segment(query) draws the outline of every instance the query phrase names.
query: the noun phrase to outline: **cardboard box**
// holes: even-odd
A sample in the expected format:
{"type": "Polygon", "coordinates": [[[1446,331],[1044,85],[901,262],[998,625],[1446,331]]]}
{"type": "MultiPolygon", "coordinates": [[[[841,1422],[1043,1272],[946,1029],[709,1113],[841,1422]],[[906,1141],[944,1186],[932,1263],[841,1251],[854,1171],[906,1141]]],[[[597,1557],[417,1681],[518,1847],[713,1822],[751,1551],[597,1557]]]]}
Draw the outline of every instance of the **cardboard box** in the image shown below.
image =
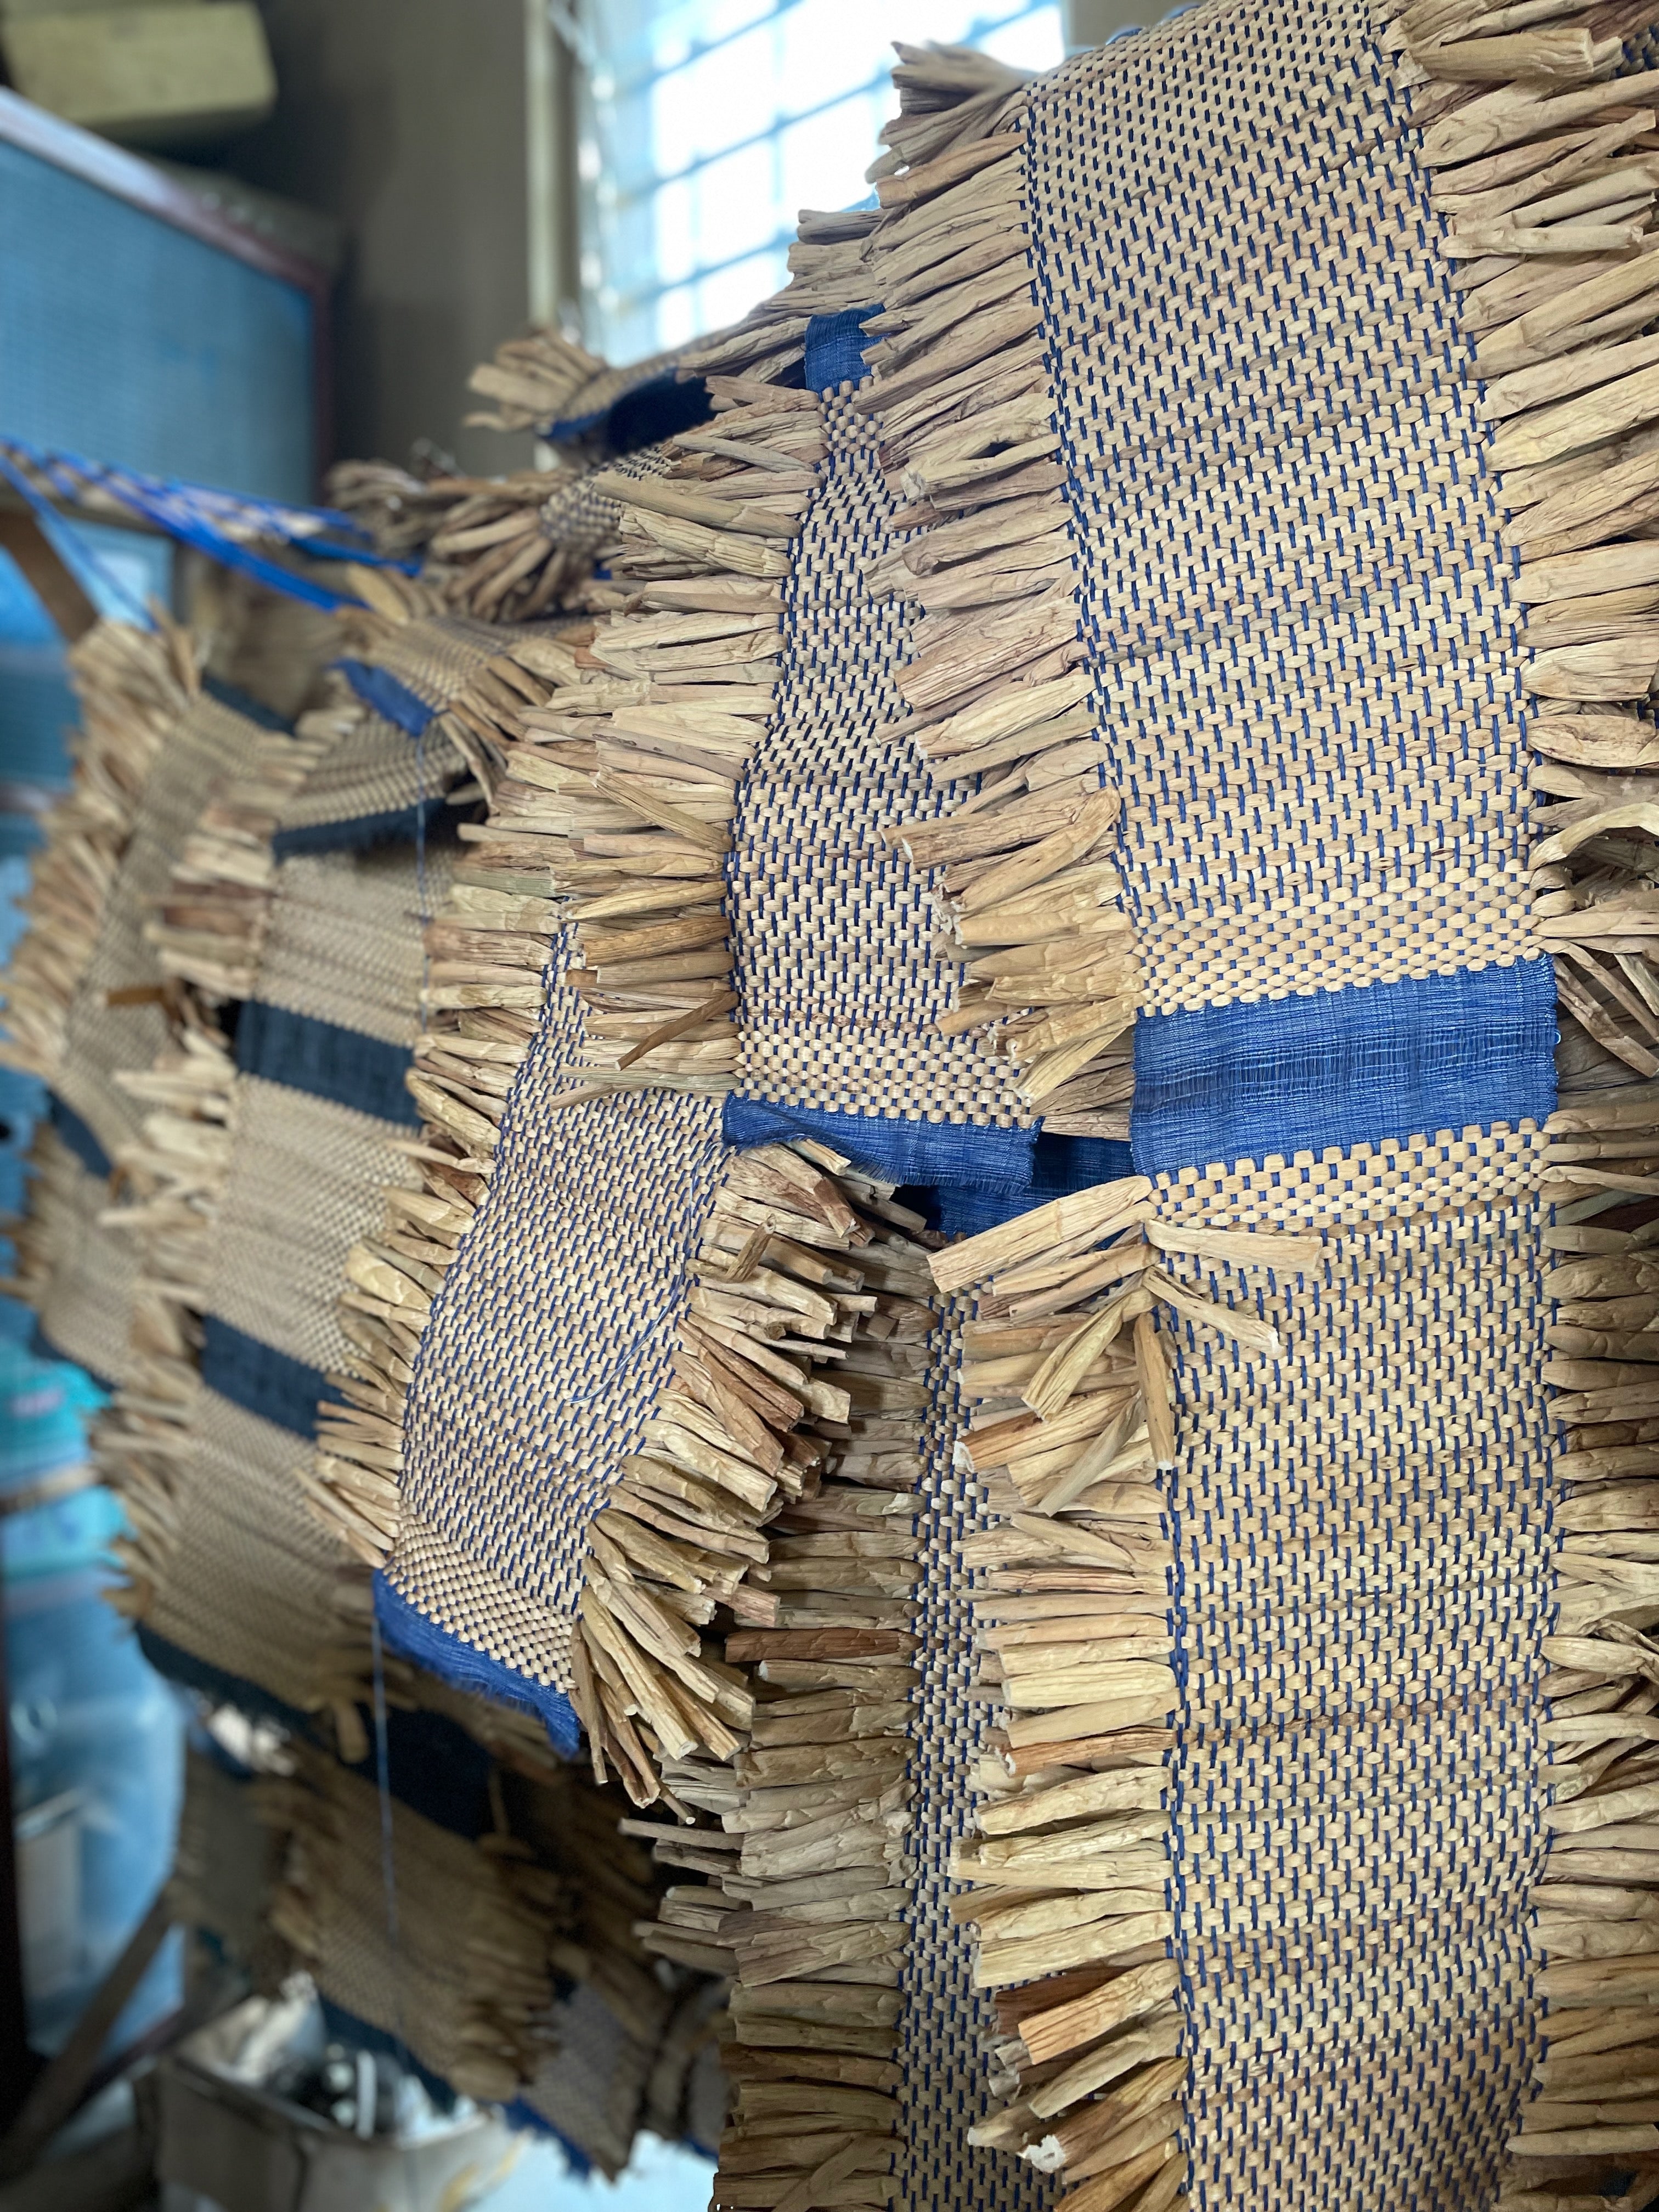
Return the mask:
{"type": "Polygon", "coordinates": [[[124,6],[7,17],[0,27],[0,44],[11,83],[25,98],[70,121],[135,146],[178,144],[217,139],[262,120],[276,103],[276,82],[262,23],[252,0],[177,0],[167,6],[124,6]]]}

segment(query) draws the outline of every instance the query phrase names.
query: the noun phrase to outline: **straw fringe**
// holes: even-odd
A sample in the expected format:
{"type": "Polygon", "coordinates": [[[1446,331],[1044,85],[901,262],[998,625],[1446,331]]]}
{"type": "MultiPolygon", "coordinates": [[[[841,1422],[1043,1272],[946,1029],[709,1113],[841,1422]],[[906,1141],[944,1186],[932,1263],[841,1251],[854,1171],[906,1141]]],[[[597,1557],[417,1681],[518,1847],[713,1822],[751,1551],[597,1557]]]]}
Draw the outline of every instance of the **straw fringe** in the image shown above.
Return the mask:
{"type": "MultiPolygon", "coordinates": [[[[1543,13],[1415,0],[1391,27],[1424,125],[1421,152],[1462,294],[1468,374],[1479,381],[1489,467],[1519,562],[1514,592],[1528,611],[1521,643],[1540,838],[1532,854],[1533,927],[1556,962],[1559,1002],[1599,1047],[1643,1078],[1659,1076],[1659,921],[1651,840],[1659,831],[1659,737],[1650,702],[1659,671],[1659,571],[1648,532],[1659,511],[1654,324],[1659,318],[1659,263],[1650,253],[1659,181],[1659,72],[1615,77],[1626,39],[1650,27],[1654,13],[1556,6],[1543,13]]],[[[1659,1083],[1572,1095],[1551,1121],[1545,1197],[1561,1208],[1544,1237],[1554,1311],[1545,1373],[1559,1430],[1556,1620],[1544,1644],[1547,1856],[1532,1897],[1545,2042],[1499,2201],[1515,2212],[1580,2203],[1595,2179],[1638,2170],[1619,2202],[1644,2204],[1653,2196],[1659,2132],[1644,2079],[1659,2060],[1650,2004],[1659,1982],[1650,1929],[1659,1902],[1654,1859],[1659,1652],[1646,1633],[1659,1611],[1659,1369],[1650,1364],[1659,1274],[1644,1256],[1659,1229],[1610,1230],[1590,1218],[1610,1194],[1659,1195],[1659,1083]]]]}
{"type": "Polygon", "coordinates": [[[914,1662],[919,1420],[926,1401],[927,1340],[935,1322],[921,1249],[900,1237],[852,1254],[849,1265],[866,1267],[878,1252],[896,1294],[881,1297],[836,1376],[852,1398],[843,1419],[810,1411],[803,1425],[825,1457],[820,1476],[768,1522],[766,1564],[751,1568],[736,1615],[765,1624],[728,1634],[724,1652],[753,1701],[745,1741],[730,1765],[688,1758],[667,1763],[665,1799],[693,1824],[678,1831],[637,1821],[628,1832],[654,1838],[659,1864],[709,1879],[671,1888],[645,1942],[664,1958],[734,1978],[724,2064],[734,2096],[711,2201],[716,2208],[886,2202],[902,2123],[896,2032],[910,1893],[906,1845],[912,1794],[909,1701],[919,1678],[914,1662]]]}
{"type": "Polygon", "coordinates": [[[128,1578],[110,1597],[119,1610],[136,1620],[146,1617],[167,1575],[176,1538],[177,1469],[191,1447],[199,1395],[200,1319],[205,1299],[213,1225],[229,1169],[231,1141],[228,1121],[236,1069],[227,1040],[193,994],[179,996],[172,1036],[150,1071],[118,1073],[115,1081],[147,1109],[137,1137],[121,1148],[116,1161],[118,1200],[100,1217],[101,1224],[137,1241],[140,1271],[131,1325],[127,1373],[93,1435],[94,1460],[127,1508],[133,1532],[113,1547],[128,1578]]]}
{"type": "Polygon", "coordinates": [[[261,736],[248,775],[216,787],[174,866],[158,917],[145,925],[145,939],[155,946],[161,974],[191,984],[210,1000],[236,1000],[254,995],[276,893],[278,865],[272,845],[284,810],[331,749],[366,720],[367,711],[342,678],[331,673],[319,679],[318,702],[299,718],[293,735],[274,731],[261,736]]]}
{"type": "MultiPolygon", "coordinates": [[[[458,2092],[485,2101],[509,2101],[532,2081],[552,2045],[553,1972],[584,1963],[566,1940],[575,1914],[568,1885],[517,1838],[502,1832],[467,1845],[398,1806],[393,1813],[404,1914],[436,1909],[448,1916],[448,1941],[462,1984],[453,2019],[411,2018],[407,2027],[416,2049],[458,2092]],[[441,1881],[440,1869],[465,1853],[466,1879],[441,1881]],[[447,2030],[448,2049],[433,2047],[447,2030]]],[[[342,1899],[362,1888],[344,1870],[348,1857],[380,1859],[380,1830],[371,1785],[348,1775],[309,1747],[295,1747],[294,1775],[257,1784],[262,1816],[284,1839],[283,1869],[269,1911],[271,1927],[314,1972],[325,1995],[341,1990],[340,1975],[362,1974],[362,1960],[334,1956],[335,1942],[349,1946],[349,1936],[331,1936],[342,1899]]],[[[372,2024],[404,2032],[398,1993],[388,1990],[392,2018],[372,2024]]]]}
{"type": "Polygon", "coordinates": [[[30,887],[21,903],[28,922],[3,978],[7,1035],[0,1048],[0,1060],[52,1085],[61,1072],[70,1008],[93,957],[108,896],[134,829],[145,784],[167,738],[200,689],[194,650],[188,635],[164,619],[151,632],[106,619],[97,623],[69,652],[70,674],[82,706],[82,724],[70,792],[46,817],[46,848],[33,860],[30,887]]]}
{"type": "Polygon", "coordinates": [[[514,643],[453,710],[489,762],[490,820],[459,876],[448,952],[462,956],[451,979],[464,991],[494,914],[513,928],[575,925],[569,981],[586,1002],[582,1075],[592,1088],[727,1089],[738,1056],[722,890],[738,779],[761,738],[777,685],[783,579],[823,446],[816,398],[716,379],[717,437],[692,433],[671,448],[665,475],[605,471],[591,480],[594,493],[619,502],[619,535],[609,555],[615,613],[548,640],[514,643]],[[523,893],[559,907],[525,908],[523,893]]]}
{"type": "Polygon", "coordinates": [[[976,1317],[967,1325],[963,1394],[977,1408],[963,1450],[1005,1517],[996,1534],[975,1540],[982,1686],[1007,1715],[981,1769],[980,1843],[960,1850],[951,1871],[973,1887],[956,1909],[977,1925],[976,1984],[997,1991],[994,2085],[1011,2100],[973,2139],[1013,2151],[1071,2185],[1112,2176],[1060,2202],[1164,2206],[1179,2190],[1186,2167],[1179,2137],[1187,2075],[1170,1882],[1164,1779],[1180,1704],[1169,1595],[1172,1557],[1161,1480],[1176,1454],[1167,1326],[1212,1328],[1272,1356],[1279,1347],[1271,1328],[1177,1279],[1168,1255],[1293,1272],[1317,1258],[1316,1236],[1217,1233],[1160,1223],[1152,1183],[1135,1176],[1070,1194],[934,1256],[931,1269],[941,1291],[977,1290],[976,1317]]]}
{"type": "MultiPolygon", "coordinates": [[[[1024,142],[1015,114],[990,127],[989,94],[974,112],[987,125],[877,187],[886,211],[860,251],[866,295],[886,303],[864,330],[881,341],[868,356],[872,380],[854,402],[880,418],[884,465],[909,502],[902,515],[916,533],[866,572],[866,588],[919,600],[926,612],[897,682],[912,712],[890,734],[913,739],[936,775],[978,785],[975,796],[945,819],[898,824],[886,833],[919,866],[939,869],[939,951],[965,969],[953,1028],[987,1028],[1017,1065],[1016,1093],[1054,1133],[1125,1138],[1133,1078],[1129,1038],[1139,987],[1131,926],[1118,903],[1122,884],[1111,855],[1121,810],[1116,793],[1103,787],[1093,688],[1074,595],[1070,514],[1054,421],[1054,392],[1033,297],[1024,210],[1024,142]]],[[[938,119],[899,143],[936,144],[938,119]]]]}

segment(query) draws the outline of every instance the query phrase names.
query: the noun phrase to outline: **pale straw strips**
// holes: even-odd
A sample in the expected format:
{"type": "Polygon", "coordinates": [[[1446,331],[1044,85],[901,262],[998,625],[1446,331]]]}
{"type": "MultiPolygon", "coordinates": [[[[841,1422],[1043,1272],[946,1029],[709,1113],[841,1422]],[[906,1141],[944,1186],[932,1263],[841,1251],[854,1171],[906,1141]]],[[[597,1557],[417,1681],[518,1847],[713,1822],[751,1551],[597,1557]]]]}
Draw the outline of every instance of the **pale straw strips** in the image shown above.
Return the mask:
{"type": "MultiPolygon", "coordinates": [[[[448,718],[490,795],[489,823],[461,827],[471,850],[428,939],[432,959],[419,1100],[430,1118],[444,1123],[446,1097],[465,1111],[496,1115],[542,1002],[540,971],[560,931],[571,929],[567,979],[585,1003],[580,1067],[571,1099],[616,1088],[718,1091],[730,1088],[738,1057],[723,881],[738,781],[773,709],[788,554],[823,450],[818,403],[812,395],[715,379],[716,431],[687,433],[662,475],[608,473],[596,481],[605,496],[626,502],[610,557],[617,611],[544,638],[511,640],[453,702],[448,718]]],[[[451,1112],[447,1126],[468,1144],[486,1141],[451,1112]]]]}
{"type": "Polygon", "coordinates": [[[96,623],[69,652],[70,674],[81,703],[81,721],[70,791],[46,817],[46,847],[33,860],[29,888],[21,902],[28,921],[3,977],[6,1033],[0,1051],[5,1063],[53,1085],[63,1066],[69,1011],[98,942],[105,907],[137,821],[144,787],[165,742],[200,689],[194,647],[188,635],[164,619],[150,632],[107,619],[96,623]]]}
{"type": "Polygon", "coordinates": [[[899,824],[887,833],[918,866],[939,869],[939,950],[966,969],[953,1027],[987,1029],[1017,1065],[1016,1093],[1055,1133],[1123,1138],[1133,1078],[1129,1038],[1139,988],[1131,925],[1117,903],[1122,885],[1112,856],[1121,808],[1115,793],[1103,787],[1093,678],[1077,628],[1069,520],[1051,386],[1032,289],[1024,210],[1024,143],[1015,116],[1000,116],[988,135],[971,135],[877,185],[885,213],[861,248],[868,292],[885,310],[866,324],[872,380],[856,402],[880,417],[884,464],[908,502],[896,520],[917,533],[865,572],[867,588],[918,600],[926,611],[897,682],[912,712],[890,734],[913,739],[939,777],[976,785],[975,794],[946,819],[899,824]]]}
{"type": "MultiPolygon", "coordinates": [[[[1659,1077],[1659,739],[1650,704],[1659,668],[1659,393],[1658,71],[1615,76],[1626,40],[1650,27],[1654,9],[1484,9],[1419,1],[1394,26],[1425,126],[1420,149],[1462,295],[1468,367],[1489,430],[1486,454],[1519,566],[1512,592],[1526,609],[1523,666],[1541,836],[1533,853],[1534,930],[1554,957],[1560,1004],[1600,1046],[1643,1078],[1659,1077]]],[[[1549,1853],[1534,1896],[1547,2041],[1499,2201],[1515,2212],[1585,2203],[1613,2173],[1638,2174],[1620,2202],[1646,2205],[1659,2189],[1659,1650],[1645,1633],[1659,1614],[1659,1372],[1655,1364],[1659,1223],[1626,1231],[1597,1225],[1607,1203],[1659,1194],[1659,1085],[1644,1082],[1571,1098],[1550,1121],[1548,1196],[1562,1209],[1544,1237],[1556,1308],[1545,1376],[1559,1393],[1558,1619],[1545,1642],[1549,1853]]]]}
{"type": "Polygon", "coordinates": [[[1066,2212],[1164,2212],[1183,2186],[1182,2108],[1186,2074],[1164,1790],[1180,1706],[1170,1611],[1171,1550],[1160,1479],[1176,1461],[1168,1328],[1215,1330],[1272,1357],[1276,1334],[1244,1304],[1225,1305],[1171,1273],[1166,1255],[1198,1260],[1214,1272],[1244,1267],[1299,1270],[1318,1256],[1317,1237],[1204,1230],[1159,1222],[1152,1183],[1139,1176],[1080,1191],[934,1255],[931,1270],[941,1291],[978,1290],[976,1316],[967,1324],[963,1393],[976,1409],[963,1450],[1004,1518],[994,1533],[969,1540],[969,1563],[983,1570],[976,1591],[981,1688],[1006,1711],[980,1770],[979,1841],[960,1850],[951,1871],[973,1886],[953,1908],[977,1928],[976,1984],[997,1992],[993,2086],[1009,2100],[974,2136],[1062,2177],[1066,2212]]]}
{"type": "MultiPolygon", "coordinates": [[[[874,1306],[834,1370],[836,1402],[805,1408],[799,1431],[818,1463],[767,1524],[765,1563],[753,1565],[732,1608],[745,1626],[726,1635],[724,1655],[751,1709],[730,1765],[703,1757],[669,1762],[664,1796],[696,1825],[677,1831],[639,1821],[629,1832],[654,1838],[660,1863],[702,1879],[672,1887],[645,1941],[663,1957],[734,1978],[723,2061],[733,2097],[711,2201],[718,2208],[882,2204],[891,2197],[902,2116],[898,2033],[908,1911],[912,1697],[917,1684],[912,1599],[919,1571],[917,1432],[927,1399],[927,1339],[935,1322],[923,1251],[902,1234],[888,1231],[848,1255],[874,1306]]],[[[859,1194],[866,1211],[880,1187],[859,1194]]]]}
{"type": "Polygon", "coordinates": [[[273,844],[283,811],[331,749],[360,724],[367,713],[342,677],[328,672],[313,686],[314,702],[300,717],[292,735],[283,731],[262,732],[246,775],[224,780],[213,792],[178,857],[159,913],[143,927],[163,975],[191,983],[209,1000],[228,1001],[253,996],[276,891],[277,864],[273,844]]]}
{"type": "Polygon", "coordinates": [[[416,2059],[463,2094],[494,2102],[511,2100],[534,2079],[553,2045],[553,1975],[586,1964],[568,1939],[575,1916],[570,1885],[504,1826],[475,1842],[448,1832],[395,1800],[388,1813],[398,1913],[397,1945],[388,1940],[381,1813],[374,1786],[297,1740],[290,1745],[293,1774],[256,1783],[261,1815],[283,1839],[283,1869],[270,1909],[270,1924],[311,1971],[324,1996],[407,2045],[416,2059]]]}
{"type": "Polygon", "coordinates": [[[111,1601],[131,1618],[144,1619],[166,1575],[176,1532],[175,1500],[179,1465],[191,1449],[199,1391],[200,1318],[205,1301],[213,1224],[229,1170],[232,1139],[228,1121],[236,1068],[226,1040],[205,1007],[186,988],[179,994],[172,1035],[151,1071],[119,1073],[114,1080],[144,1108],[139,1133],[117,1156],[118,1198],[100,1218],[106,1226],[136,1242],[140,1272],[131,1323],[127,1369],[114,1399],[94,1432],[94,1459],[125,1506],[133,1530],[114,1544],[127,1579],[111,1601]]]}

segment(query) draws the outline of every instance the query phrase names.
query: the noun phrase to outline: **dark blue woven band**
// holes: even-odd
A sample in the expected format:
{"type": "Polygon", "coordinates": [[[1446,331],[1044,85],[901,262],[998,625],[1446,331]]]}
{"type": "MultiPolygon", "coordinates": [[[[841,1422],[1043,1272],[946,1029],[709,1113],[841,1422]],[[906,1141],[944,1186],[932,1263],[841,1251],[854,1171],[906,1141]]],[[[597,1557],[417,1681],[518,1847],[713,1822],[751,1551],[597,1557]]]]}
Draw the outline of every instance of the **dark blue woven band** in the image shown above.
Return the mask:
{"type": "Polygon", "coordinates": [[[1542,958],[1453,975],[1140,1018],[1135,1024],[1135,1089],[1131,1125],[1134,1169],[1148,1175],[1334,1148],[1531,1119],[1541,1123],[1555,1106],[1556,987],[1551,961],[1542,958]]]}
{"type": "Polygon", "coordinates": [[[89,1173],[99,1179],[107,1179],[113,1166],[90,1127],[55,1093],[49,1097],[49,1121],[58,1139],[89,1173]]]}
{"type": "Polygon", "coordinates": [[[248,720],[270,730],[292,735],[293,726],[270,708],[240,689],[210,673],[202,676],[202,689],[218,702],[248,720]]]}
{"type": "Polygon", "coordinates": [[[945,1185],[1013,1194],[1030,1203],[1036,1131],[940,1123],[792,1107],[728,1096],[722,1109],[722,1139],[732,1147],[743,1148],[805,1138],[823,1144],[850,1158],[856,1166],[884,1182],[911,1186],[945,1185]]]}
{"type": "Polygon", "coordinates": [[[386,669],[354,658],[343,658],[332,664],[343,674],[365,704],[412,737],[420,735],[438,711],[386,669]]]}
{"type": "Polygon", "coordinates": [[[423,831],[430,839],[447,826],[446,815],[448,801],[443,793],[435,793],[416,805],[278,830],[272,840],[273,857],[279,861],[300,855],[364,850],[387,842],[413,842],[423,831]]]}
{"type": "Polygon", "coordinates": [[[388,1582],[383,1571],[378,1571],[374,1583],[375,1613],[386,1641],[392,1648],[453,1686],[535,1717],[545,1727],[551,1747],[562,1759],[574,1759],[580,1752],[581,1731],[574,1710],[561,1692],[535,1684],[420,1613],[388,1582]]]}
{"type": "Polygon", "coordinates": [[[210,1313],[204,1316],[201,1373],[204,1384],[242,1409],[304,1438],[315,1438],[319,1402],[332,1395],[323,1372],[270,1346],[210,1313]]]}
{"type": "Polygon", "coordinates": [[[864,358],[862,323],[882,312],[879,303],[829,314],[811,317],[805,337],[805,380],[807,389],[817,392],[837,390],[843,382],[860,383],[868,373],[864,358]]]}
{"type": "Polygon", "coordinates": [[[404,1080],[412,1061],[408,1049],[344,1027],[251,999],[242,1006],[236,1026],[235,1054],[238,1070],[389,1122],[412,1127],[420,1116],[404,1080]]]}

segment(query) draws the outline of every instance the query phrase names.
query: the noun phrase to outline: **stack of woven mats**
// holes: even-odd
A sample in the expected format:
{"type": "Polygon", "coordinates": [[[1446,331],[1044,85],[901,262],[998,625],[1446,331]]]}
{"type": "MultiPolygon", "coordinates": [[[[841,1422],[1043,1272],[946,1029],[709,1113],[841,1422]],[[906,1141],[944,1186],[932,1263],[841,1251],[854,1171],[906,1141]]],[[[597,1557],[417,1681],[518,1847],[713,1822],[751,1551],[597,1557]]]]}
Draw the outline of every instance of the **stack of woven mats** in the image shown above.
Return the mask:
{"type": "MultiPolygon", "coordinates": [[[[395,1846],[389,1892],[368,1713],[373,1668],[367,1578],[307,1510],[302,1480],[319,1400],[352,1347],[335,1295],[344,1254],[378,1218],[386,1183],[414,1181],[404,1155],[416,1117],[405,1084],[421,1006],[422,909],[445,896],[456,846],[443,817],[465,765],[444,717],[450,696],[484,669],[501,640],[441,619],[418,639],[401,616],[361,613],[331,674],[307,663],[307,709],[296,732],[268,710],[252,748],[223,745],[189,816],[156,834],[169,864],[137,939],[151,963],[143,1001],[162,1040],[151,1065],[116,1071],[110,1095],[136,1105],[137,1132],[116,1146],[117,1188],[96,1187],[102,1241],[131,1255],[141,1294],[111,1303],[121,1382],[95,1453],[132,1517],[120,1603],[161,1669],[222,1703],[284,1725],[297,1778],[275,1807],[287,1873],[262,1898],[258,1853],[205,1870],[198,1804],[181,1836],[180,1910],[210,1930],[234,1920],[239,1953],[270,1979],[273,1935],[295,1944],[346,2033],[385,2039],[422,2067],[434,2087],[511,2100],[523,2124],[557,2134],[581,2160],[619,2171],[640,2125],[714,2140],[725,2098],[708,2025],[714,1986],[694,1971],[661,1972],[634,1930],[653,1916],[660,1882],[641,1844],[617,1848],[617,1808],[579,1771],[560,1771],[542,1734],[395,1661],[385,1669],[395,1846]],[[483,1846],[505,1791],[536,1841],[483,1846]]],[[[152,783],[170,769],[179,723],[158,733],[152,783]]],[[[167,640],[178,669],[193,676],[199,642],[167,640]]],[[[35,1244],[51,1267],[59,1254],[35,1223],[35,1244]]]]}
{"type": "Polygon", "coordinates": [[[125,1375],[135,1279],[130,1252],[99,1224],[115,1153],[137,1133],[141,1109],[118,1079],[122,1071],[147,1066],[166,1039],[162,965],[149,931],[182,846],[222,778],[256,778],[309,694],[327,641],[313,623],[295,637],[293,611],[270,592],[225,592],[219,620],[194,633],[102,620],[79,641],[70,657],[83,721],[71,793],[51,814],[25,908],[31,921],[5,978],[7,1063],[40,1078],[51,1091],[51,1120],[36,1141],[36,1191],[19,1245],[20,1284],[52,1346],[110,1382],[125,1375]],[[282,681],[293,695],[273,703],[267,675],[270,631],[283,632],[282,681]]]}
{"type": "Polygon", "coordinates": [[[544,1757],[531,1769],[495,1764],[448,1721],[392,1711],[385,1744],[387,1796],[380,1796],[373,1768],[355,1771],[297,1739],[282,1754],[283,1772],[250,1775],[219,1759],[191,1756],[174,1891],[182,1915],[256,1973],[269,1991],[297,1966],[311,1973],[337,2037],[390,2053],[418,2072],[441,2104],[459,2093],[506,2104],[515,2124],[557,2136],[578,2161],[614,2174],[626,2166],[640,2125],[666,2136],[717,2135],[722,2100],[708,2021],[714,1986],[687,1976],[666,1986],[634,1935],[634,1923],[653,1910],[657,1881],[643,1845],[617,1843],[614,1811],[582,1774],[544,1757]],[[235,1876],[213,1861],[228,1853],[235,1876]]]}
{"type": "Polygon", "coordinates": [[[382,1626],[437,1669],[517,1698],[689,1828],[659,1827],[663,1859],[704,1879],[670,1894],[659,1948],[737,1974],[717,2204],[1206,2206],[1640,2207],[1659,2197],[1659,1692],[1653,1169],[1659,1154],[1659,991],[1653,973],[1659,558],[1652,555],[1659,283],[1646,248],[1659,174],[1646,14],[1419,5],[1405,13],[1210,4],[1021,88],[965,54],[906,53],[873,212],[808,222],[790,288],[695,366],[719,414],[629,484],[601,619],[489,700],[491,823],[459,870],[433,954],[457,964],[420,1048],[427,1234],[375,1244],[376,1358],[318,1466],[341,1525],[376,1556],[382,1626]],[[805,388],[774,367],[802,326],[805,388]]]}

